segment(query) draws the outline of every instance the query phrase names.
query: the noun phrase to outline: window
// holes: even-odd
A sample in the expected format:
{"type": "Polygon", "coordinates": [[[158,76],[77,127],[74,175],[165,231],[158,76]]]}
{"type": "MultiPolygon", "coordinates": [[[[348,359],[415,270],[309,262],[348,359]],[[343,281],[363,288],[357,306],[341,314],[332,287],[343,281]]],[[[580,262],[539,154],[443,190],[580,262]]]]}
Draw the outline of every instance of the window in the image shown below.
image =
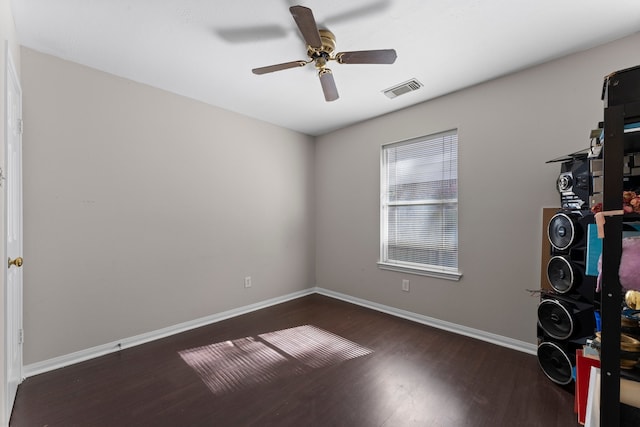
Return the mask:
{"type": "Polygon", "coordinates": [[[426,275],[455,280],[459,280],[461,274],[458,269],[458,235],[457,130],[441,133],[382,146],[381,161],[381,251],[379,264],[380,268],[426,275]]]}

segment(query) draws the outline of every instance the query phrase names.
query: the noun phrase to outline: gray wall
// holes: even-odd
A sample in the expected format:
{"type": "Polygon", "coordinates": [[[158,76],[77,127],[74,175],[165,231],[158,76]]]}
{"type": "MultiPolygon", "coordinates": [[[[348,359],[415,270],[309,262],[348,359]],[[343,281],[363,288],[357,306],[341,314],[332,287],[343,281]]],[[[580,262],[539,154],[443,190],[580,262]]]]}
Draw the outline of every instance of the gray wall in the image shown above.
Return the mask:
{"type": "Polygon", "coordinates": [[[525,288],[539,289],[542,215],[542,207],[559,205],[559,197],[554,187],[560,164],[547,165],[544,161],[587,147],[589,131],[603,118],[603,105],[600,99],[603,77],[610,72],[640,63],[637,47],[640,43],[640,34],[607,45],[573,55],[320,137],[316,141],[317,242],[316,251],[316,282],[318,286],[424,315],[534,344],[537,299],[529,296],[525,288]],[[381,144],[452,129],[459,129],[459,265],[465,276],[458,282],[379,270],[376,265],[379,255],[379,157],[381,144]],[[403,277],[411,280],[410,294],[400,291],[403,277]]]}
{"type": "Polygon", "coordinates": [[[24,321],[26,341],[23,353],[26,365],[304,289],[314,285],[314,138],[23,48],[24,121],[24,178],[25,270],[24,321]],[[254,287],[245,290],[243,277],[251,275],[254,287]]]}
{"type": "MultiPolygon", "coordinates": [[[[0,137],[2,141],[2,147],[0,150],[0,164],[6,171],[5,162],[6,141],[5,136],[5,107],[6,103],[5,84],[5,73],[7,61],[5,47],[8,46],[13,60],[19,75],[20,71],[20,52],[14,25],[10,2],[9,0],[0,0],[0,67],[3,80],[0,86],[0,137]]],[[[3,384],[0,388],[0,425],[4,425],[8,423],[9,413],[8,408],[5,408],[7,399],[5,385],[6,378],[5,363],[6,352],[5,339],[5,317],[4,314],[0,316],[0,342],[4,350],[0,354],[0,384],[3,384]]],[[[5,187],[0,185],[0,203],[2,206],[0,209],[0,231],[4,237],[5,217],[5,187]]],[[[0,273],[0,306],[3,314],[5,307],[5,275],[0,273]]],[[[5,259],[5,244],[0,245],[0,259],[5,259]]]]}

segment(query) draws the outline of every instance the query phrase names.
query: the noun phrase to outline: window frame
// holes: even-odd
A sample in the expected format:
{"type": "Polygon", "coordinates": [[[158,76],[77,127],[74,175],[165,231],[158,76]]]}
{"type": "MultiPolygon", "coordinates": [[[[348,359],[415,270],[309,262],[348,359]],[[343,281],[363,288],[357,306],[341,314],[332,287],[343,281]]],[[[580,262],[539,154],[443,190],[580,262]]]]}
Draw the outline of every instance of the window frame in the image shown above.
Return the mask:
{"type": "MultiPolygon", "coordinates": [[[[379,259],[377,263],[380,269],[433,277],[456,281],[460,280],[462,273],[459,268],[459,263],[454,267],[450,267],[405,261],[389,260],[388,255],[388,217],[389,207],[416,205],[424,206],[436,204],[443,206],[455,204],[456,210],[456,257],[459,256],[459,228],[458,207],[459,195],[457,191],[455,199],[439,199],[435,204],[433,200],[411,201],[388,201],[388,182],[386,152],[390,148],[409,145],[454,135],[456,139],[456,159],[458,155],[459,140],[457,128],[445,131],[381,145],[380,156],[380,233],[379,240],[380,248],[379,259]]],[[[459,173],[456,166],[456,185],[459,180],[459,173]]]]}

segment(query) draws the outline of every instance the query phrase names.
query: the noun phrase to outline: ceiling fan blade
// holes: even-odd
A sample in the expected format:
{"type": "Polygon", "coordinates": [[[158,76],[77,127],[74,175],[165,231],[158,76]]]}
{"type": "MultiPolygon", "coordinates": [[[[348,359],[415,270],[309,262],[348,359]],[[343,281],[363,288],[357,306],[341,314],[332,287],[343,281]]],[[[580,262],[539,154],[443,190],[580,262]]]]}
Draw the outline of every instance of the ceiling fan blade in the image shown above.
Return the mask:
{"type": "Polygon", "coordinates": [[[292,68],[305,66],[309,62],[300,60],[301,61],[295,61],[267,66],[258,68],[255,68],[251,71],[255,74],[260,75],[273,72],[287,69],[292,68]]]}
{"type": "Polygon", "coordinates": [[[394,63],[397,57],[396,51],[393,49],[384,49],[380,50],[355,51],[347,52],[341,52],[335,55],[337,62],[344,64],[390,64],[394,63]]]}
{"type": "Polygon", "coordinates": [[[327,102],[333,101],[339,98],[337,88],[331,70],[326,68],[324,68],[319,71],[319,76],[325,98],[327,102]]]}
{"type": "Polygon", "coordinates": [[[303,6],[290,6],[290,11],[297,25],[307,44],[313,48],[319,49],[322,47],[322,43],[316,22],[311,9],[303,6]]]}

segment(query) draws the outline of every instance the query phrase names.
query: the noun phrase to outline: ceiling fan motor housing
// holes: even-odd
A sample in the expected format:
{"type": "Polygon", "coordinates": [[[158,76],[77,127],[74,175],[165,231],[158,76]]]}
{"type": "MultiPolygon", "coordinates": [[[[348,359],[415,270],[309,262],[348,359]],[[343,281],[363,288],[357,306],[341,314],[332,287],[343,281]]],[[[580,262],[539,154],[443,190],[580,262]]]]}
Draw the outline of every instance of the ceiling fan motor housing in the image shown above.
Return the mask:
{"type": "Polygon", "coordinates": [[[329,60],[333,59],[332,55],[336,46],[335,35],[328,30],[320,29],[319,32],[322,44],[320,48],[315,48],[311,46],[307,46],[307,53],[310,59],[315,62],[316,68],[323,69],[329,60]]]}
{"type": "Polygon", "coordinates": [[[319,32],[322,45],[319,49],[308,46],[308,54],[311,58],[315,54],[321,53],[325,53],[331,56],[334,51],[336,47],[336,40],[334,34],[328,30],[324,29],[319,29],[318,32],[319,32]]]}

